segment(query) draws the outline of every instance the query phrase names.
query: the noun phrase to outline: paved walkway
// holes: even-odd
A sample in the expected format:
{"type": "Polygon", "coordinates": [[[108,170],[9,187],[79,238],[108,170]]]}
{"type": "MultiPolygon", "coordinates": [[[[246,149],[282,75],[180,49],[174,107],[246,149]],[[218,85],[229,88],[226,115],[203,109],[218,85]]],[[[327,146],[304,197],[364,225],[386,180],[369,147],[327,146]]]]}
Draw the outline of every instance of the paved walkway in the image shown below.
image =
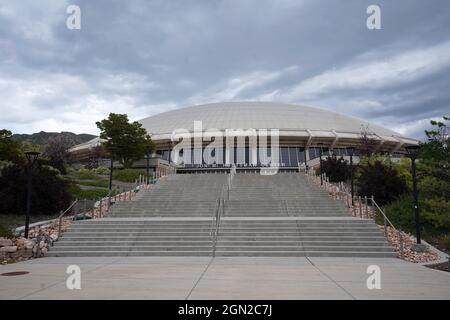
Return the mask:
{"type": "Polygon", "coordinates": [[[0,273],[16,271],[29,271],[29,274],[17,276],[0,276],[0,299],[450,299],[450,274],[391,258],[246,258],[168,257],[121,257],[119,258],[43,258],[0,267],[0,273]],[[67,290],[66,285],[66,269],[71,263],[81,267],[81,290],[67,290]],[[368,265],[378,265],[381,269],[381,290],[368,290],[365,282],[369,276],[366,272],[368,265]]]}

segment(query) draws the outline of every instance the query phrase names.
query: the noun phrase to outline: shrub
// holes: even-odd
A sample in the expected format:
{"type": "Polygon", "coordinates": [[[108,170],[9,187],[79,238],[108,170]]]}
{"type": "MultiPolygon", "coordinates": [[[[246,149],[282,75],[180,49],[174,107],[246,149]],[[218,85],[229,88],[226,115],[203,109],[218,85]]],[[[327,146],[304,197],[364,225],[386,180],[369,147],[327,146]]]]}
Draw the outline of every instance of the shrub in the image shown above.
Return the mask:
{"type": "Polygon", "coordinates": [[[0,225],[0,237],[11,239],[15,237],[15,236],[12,230],[9,228],[2,225],[0,225]]]}
{"type": "Polygon", "coordinates": [[[335,156],[327,157],[327,159],[322,161],[322,172],[325,173],[330,180],[330,182],[338,182],[345,181],[350,178],[350,167],[347,161],[342,158],[338,158],[335,156]]]}
{"type": "MultiPolygon", "coordinates": [[[[32,201],[32,215],[52,214],[67,207],[70,203],[71,197],[69,192],[70,182],[64,179],[59,175],[59,171],[51,167],[39,165],[33,170],[33,189],[31,201],[32,201]]],[[[0,207],[0,213],[5,214],[24,214],[26,209],[27,187],[27,174],[25,168],[19,164],[14,165],[3,168],[0,178],[0,207]]]]}
{"type": "MultiPolygon", "coordinates": [[[[448,214],[450,211],[450,201],[444,199],[432,198],[419,198],[419,205],[422,231],[425,236],[441,236],[450,233],[450,215],[448,214]]],[[[415,221],[414,204],[412,196],[408,194],[401,197],[396,201],[386,206],[386,214],[393,224],[403,230],[413,233],[415,233],[415,221]]]]}
{"type": "Polygon", "coordinates": [[[74,172],[73,173],[74,177],[78,179],[79,180],[96,180],[100,179],[96,174],[94,170],[84,169],[80,169],[74,172]]]}
{"type": "Polygon", "coordinates": [[[123,182],[127,182],[132,183],[139,179],[139,175],[145,175],[145,172],[141,170],[129,169],[121,169],[123,170],[119,170],[113,171],[113,179],[116,180],[123,182]]]}
{"type": "Polygon", "coordinates": [[[373,195],[378,204],[384,205],[396,199],[407,191],[407,186],[405,178],[401,176],[394,165],[389,160],[375,157],[376,158],[365,158],[358,166],[356,177],[356,184],[359,196],[367,196],[369,197],[373,195]]]}
{"type": "Polygon", "coordinates": [[[110,168],[105,167],[101,167],[103,166],[99,167],[95,169],[94,170],[95,173],[99,175],[109,175],[110,170],[108,169],[110,168]]]}
{"type": "Polygon", "coordinates": [[[450,250],[450,235],[447,235],[443,237],[442,242],[443,246],[445,247],[447,251],[450,250]]]}

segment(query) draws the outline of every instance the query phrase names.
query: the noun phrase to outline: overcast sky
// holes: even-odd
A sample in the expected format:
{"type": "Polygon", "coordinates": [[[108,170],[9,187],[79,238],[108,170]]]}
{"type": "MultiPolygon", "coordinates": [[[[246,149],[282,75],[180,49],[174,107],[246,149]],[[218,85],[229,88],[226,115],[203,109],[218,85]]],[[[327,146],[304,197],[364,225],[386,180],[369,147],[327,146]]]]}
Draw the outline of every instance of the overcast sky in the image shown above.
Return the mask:
{"type": "Polygon", "coordinates": [[[105,118],[109,112],[126,113],[134,120],[172,109],[209,102],[247,100],[287,102],[319,107],[359,117],[390,128],[408,136],[422,138],[429,121],[450,113],[450,0],[369,0],[196,0],[126,1],[0,0],[0,128],[6,128],[16,133],[29,133],[41,131],[67,131],[98,134],[95,121],[105,118]],[[366,9],[371,3],[381,6],[382,30],[368,30],[366,26],[366,9]],[[68,4],[78,4],[81,9],[81,30],[69,30],[66,26],[68,4]]]}

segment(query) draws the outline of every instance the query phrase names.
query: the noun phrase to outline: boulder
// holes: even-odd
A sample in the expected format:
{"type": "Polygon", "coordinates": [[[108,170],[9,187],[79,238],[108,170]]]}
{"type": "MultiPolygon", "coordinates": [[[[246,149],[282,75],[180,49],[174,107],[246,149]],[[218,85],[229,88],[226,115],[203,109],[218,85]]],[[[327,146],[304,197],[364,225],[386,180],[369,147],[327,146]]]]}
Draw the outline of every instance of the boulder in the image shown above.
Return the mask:
{"type": "Polygon", "coordinates": [[[9,239],[4,238],[0,238],[0,247],[6,247],[11,246],[13,245],[13,241],[9,239]]]}
{"type": "Polygon", "coordinates": [[[17,251],[17,246],[5,246],[0,248],[0,252],[2,252],[13,253],[17,251]]]}
{"type": "Polygon", "coordinates": [[[24,247],[29,250],[33,249],[33,248],[35,244],[36,243],[32,240],[25,240],[24,243],[24,247]]]}
{"type": "Polygon", "coordinates": [[[20,239],[17,239],[15,245],[19,247],[17,248],[21,248],[25,246],[24,245],[26,239],[22,238],[18,238],[20,239]]]}

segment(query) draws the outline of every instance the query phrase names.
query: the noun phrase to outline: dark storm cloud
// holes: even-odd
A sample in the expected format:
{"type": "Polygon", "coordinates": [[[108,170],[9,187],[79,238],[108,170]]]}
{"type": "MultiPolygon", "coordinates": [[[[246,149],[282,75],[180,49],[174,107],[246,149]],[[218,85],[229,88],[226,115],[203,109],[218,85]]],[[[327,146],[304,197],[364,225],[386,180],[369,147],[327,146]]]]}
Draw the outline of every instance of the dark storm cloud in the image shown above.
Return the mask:
{"type": "Polygon", "coordinates": [[[419,138],[430,119],[442,116],[449,108],[450,95],[447,89],[450,78],[450,5],[447,0],[422,1],[418,0],[380,1],[291,0],[271,1],[252,0],[182,1],[69,1],[82,7],[82,30],[68,30],[65,26],[67,1],[52,0],[0,1],[0,126],[21,132],[44,130],[65,130],[96,132],[94,123],[112,111],[126,113],[134,119],[191,104],[232,100],[271,100],[313,105],[365,118],[419,138]],[[374,3],[380,5],[382,12],[382,30],[370,31],[366,28],[366,7],[374,3]]]}

